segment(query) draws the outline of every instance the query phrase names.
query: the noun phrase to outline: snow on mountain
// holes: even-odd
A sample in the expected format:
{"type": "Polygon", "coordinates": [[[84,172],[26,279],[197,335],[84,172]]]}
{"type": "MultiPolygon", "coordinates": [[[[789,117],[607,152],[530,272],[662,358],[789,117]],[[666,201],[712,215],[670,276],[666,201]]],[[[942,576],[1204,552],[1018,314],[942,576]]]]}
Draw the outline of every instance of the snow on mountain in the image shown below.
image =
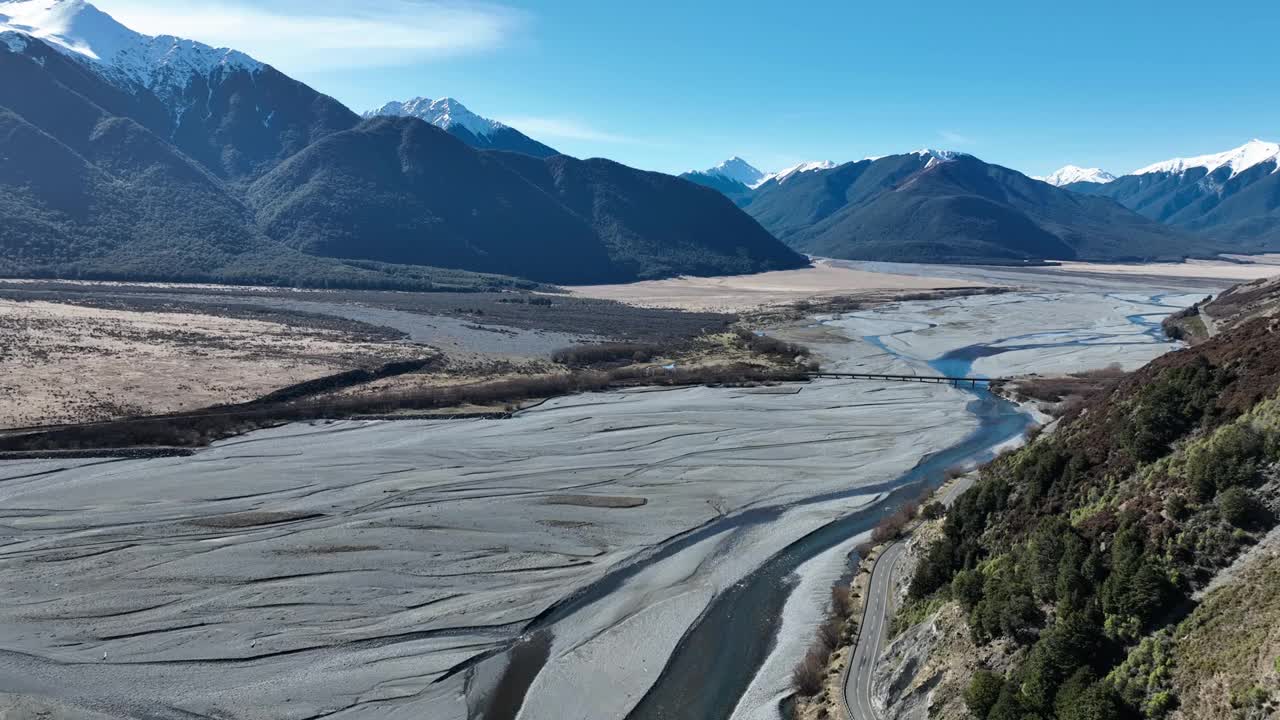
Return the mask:
{"type": "Polygon", "coordinates": [[[1078,182],[1086,182],[1104,184],[1115,180],[1116,176],[1098,168],[1083,168],[1073,165],[1067,165],[1047,176],[1037,176],[1033,178],[1059,187],[1078,182]]]}
{"type": "Polygon", "coordinates": [[[967,155],[967,153],[949,150],[942,150],[931,148],[923,148],[912,152],[913,154],[938,160],[944,162],[953,160],[967,155]]]}
{"type": "Polygon", "coordinates": [[[25,34],[8,30],[0,30],[0,44],[2,44],[10,51],[15,53],[24,51],[28,47],[29,36],[25,34]]]}
{"type": "MultiPolygon", "coordinates": [[[[148,36],[129,29],[84,0],[12,0],[7,2],[0,1],[0,34],[6,35],[13,33],[34,37],[90,66],[114,84],[127,88],[135,84],[151,90],[162,98],[180,95],[195,75],[206,77],[219,70],[261,71],[263,64],[240,52],[225,48],[214,48],[198,42],[166,35],[148,36]]],[[[14,40],[5,40],[10,49],[16,48],[14,40]]]]}
{"type": "Polygon", "coordinates": [[[946,163],[968,154],[956,151],[940,150],[929,148],[924,148],[911,153],[923,157],[928,157],[929,159],[925,166],[926,170],[935,166],[941,163],[946,163]]]}
{"type": "Polygon", "coordinates": [[[804,162],[764,176],[758,182],[751,186],[753,189],[771,180],[775,180],[779,183],[784,182],[795,174],[808,172],[816,170],[822,170],[831,169],[837,167],[837,163],[827,160],[822,161],[812,161],[804,162]]]}
{"type": "Polygon", "coordinates": [[[753,187],[761,182],[765,174],[738,156],[735,156],[707,170],[706,174],[719,176],[753,187]]]}
{"type": "Polygon", "coordinates": [[[1230,167],[1232,177],[1254,166],[1269,162],[1275,163],[1277,168],[1273,172],[1280,170],[1280,144],[1254,139],[1240,147],[1220,153],[1187,158],[1176,158],[1158,163],[1133,171],[1131,175],[1141,175],[1161,172],[1179,174],[1194,168],[1204,168],[1208,174],[1223,167],[1230,167]]]}
{"type": "Polygon", "coordinates": [[[460,126],[477,136],[489,136],[507,127],[502,123],[479,116],[470,111],[458,101],[447,97],[434,100],[423,97],[417,97],[403,102],[392,101],[375,110],[364,113],[365,119],[377,116],[407,116],[416,117],[447,131],[454,126],[460,126]]]}

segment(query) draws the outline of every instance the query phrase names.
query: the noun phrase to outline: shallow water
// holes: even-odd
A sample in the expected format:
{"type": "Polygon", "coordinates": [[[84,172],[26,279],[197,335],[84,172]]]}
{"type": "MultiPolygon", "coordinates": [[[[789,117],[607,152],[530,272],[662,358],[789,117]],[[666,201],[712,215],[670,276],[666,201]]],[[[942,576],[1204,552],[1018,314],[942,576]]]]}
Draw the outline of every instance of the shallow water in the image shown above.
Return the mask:
{"type": "MultiPolygon", "coordinates": [[[[996,443],[1020,434],[1027,418],[986,393],[910,383],[820,381],[772,388],[633,391],[562,397],[507,421],[452,421],[299,425],[251,434],[186,458],[101,464],[44,462],[0,465],[0,503],[8,507],[0,571],[0,684],[97,708],[121,704],[160,717],[159,707],[253,719],[286,702],[295,718],[346,710],[366,716],[463,717],[762,717],[775,712],[794,650],[817,616],[815,585],[893,504],[957,463],[985,457],[996,443]],[[647,505],[627,510],[571,508],[546,501],[548,494],[578,492],[647,498],[647,505]],[[240,531],[191,523],[251,510],[289,511],[297,521],[240,531]]],[[[910,303],[828,321],[851,342],[822,347],[837,368],[860,366],[892,372],[999,374],[1051,354],[1059,367],[1078,361],[1140,363],[1169,347],[1151,333],[1166,298],[1093,294],[1084,311],[1059,296],[1027,295],[910,303]]]]}
{"type": "MultiPolygon", "coordinates": [[[[980,421],[977,429],[957,444],[924,458],[913,468],[883,487],[889,491],[885,500],[863,510],[849,514],[813,532],[774,555],[749,576],[720,594],[682,641],[657,682],[627,717],[637,720],[653,720],[730,718],[755,674],[776,644],[774,633],[793,585],[790,580],[799,566],[862,533],[868,532],[903,503],[919,495],[923,489],[940,486],[948,469],[989,460],[995,447],[1019,436],[1031,425],[1031,419],[1014,405],[982,389],[974,389],[967,410],[980,421]]],[[[957,357],[939,358],[928,363],[941,374],[966,377],[972,370],[972,359],[957,357]]],[[[881,336],[866,336],[862,339],[892,354],[881,336]]],[[[815,497],[810,502],[822,502],[825,498],[815,497]]]]}
{"type": "MultiPolygon", "coordinates": [[[[781,613],[793,586],[788,580],[800,565],[868,530],[923,488],[940,485],[946,469],[988,461],[995,447],[1022,436],[1032,419],[1010,403],[982,389],[973,389],[968,411],[978,419],[979,427],[961,442],[921,460],[918,465],[886,486],[894,489],[885,501],[840,519],[812,533],[773,556],[747,578],[722,593],[686,635],[657,682],[628,717],[635,720],[727,718],[733,717],[742,695],[774,646],[781,613]]],[[[938,374],[956,377],[983,376],[974,370],[975,361],[1011,352],[1042,349],[1083,347],[1115,336],[1066,331],[1019,334],[950,350],[934,358],[917,358],[894,349],[888,338],[930,331],[939,323],[927,321],[908,322],[911,327],[882,335],[862,335],[862,340],[906,363],[923,361],[938,374]]],[[[1143,303],[1154,311],[1127,315],[1126,319],[1141,331],[1141,340],[1110,345],[1148,346],[1165,342],[1159,320],[1182,306],[1164,304],[1168,294],[1149,295],[1143,303]]]]}

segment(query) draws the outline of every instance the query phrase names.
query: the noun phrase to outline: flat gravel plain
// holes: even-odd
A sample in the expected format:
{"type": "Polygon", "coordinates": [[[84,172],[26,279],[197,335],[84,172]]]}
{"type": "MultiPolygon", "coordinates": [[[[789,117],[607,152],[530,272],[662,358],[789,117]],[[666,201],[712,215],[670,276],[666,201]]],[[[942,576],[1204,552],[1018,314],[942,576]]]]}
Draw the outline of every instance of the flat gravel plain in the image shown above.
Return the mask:
{"type": "MultiPolygon", "coordinates": [[[[958,443],[976,427],[967,393],[945,385],[823,381],[772,387],[635,390],[558,398],[504,420],[301,423],[225,441],[189,457],[142,460],[16,461],[0,463],[0,716],[195,718],[464,718],[501,693],[508,648],[541,627],[542,655],[518,716],[526,720],[624,717],[654,684],[677,643],[715,596],[803,535],[882,497],[870,488],[896,479],[926,455],[958,443]]],[[[1068,367],[1072,356],[1130,364],[1165,350],[1133,315],[1169,312],[1146,293],[1130,296],[1091,287],[1088,296],[1032,294],[905,304],[826,322],[820,351],[829,369],[931,373],[925,362],[977,342],[1062,348],[1053,369],[1068,367]]],[[[842,558],[835,552],[799,572],[822,573],[822,581],[800,579],[773,653],[734,714],[740,717],[773,717],[790,666],[803,650],[842,558]]],[[[1034,365],[1010,353],[1014,363],[984,357],[975,369],[992,373],[1034,365]]]]}
{"type": "MultiPolygon", "coordinates": [[[[0,469],[0,690],[42,696],[101,714],[146,717],[308,718],[327,715],[462,717],[468,700],[462,674],[437,683],[453,666],[514,640],[530,620],[569,594],[674,536],[745,508],[786,503],[897,475],[929,448],[939,448],[966,431],[961,393],[916,386],[834,382],[750,389],[691,389],[593,394],[557,399],[509,420],[354,422],[291,426],[227,441],[191,457],[147,460],[9,462],[0,469]]],[[[698,567],[729,547],[716,540],[680,557],[667,577],[645,578],[653,601],[682,597],[666,606],[690,623],[716,587],[750,570],[751,561],[724,562],[718,571],[698,574],[698,567]]],[[[805,532],[861,502],[854,496],[782,529],[785,536],[805,532]]],[[[650,663],[654,673],[681,632],[677,623],[662,637],[650,663]]],[[[602,632],[646,608],[602,609],[602,632]]]]}

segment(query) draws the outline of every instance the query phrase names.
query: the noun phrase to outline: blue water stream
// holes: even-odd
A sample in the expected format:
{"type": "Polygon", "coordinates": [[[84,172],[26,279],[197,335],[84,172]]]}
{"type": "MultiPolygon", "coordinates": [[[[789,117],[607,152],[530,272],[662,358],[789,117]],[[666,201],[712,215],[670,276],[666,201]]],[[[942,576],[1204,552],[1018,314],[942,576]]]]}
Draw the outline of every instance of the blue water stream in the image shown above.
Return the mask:
{"type": "MultiPolygon", "coordinates": [[[[886,492],[886,499],[838,519],[806,535],[764,561],[756,570],[718,595],[681,640],[655,683],[628,716],[629,720],[727,720],[775,645],[782,610],[792,591],[796,569],[805,562],[875,527],[893,509],[928,487],[938,486],[949,468],[990,460],[993,448],[1023,434],[1031,423],[1030,417],[1013,404],[982,389],[964,389],[972,396],[966,408],[978,421],[978,427],[957,444],[922,458],[915,467],[890,482],[869,486],[861,485],[808,498],[795,504],[805,505],[886,492]]],[[[669,557],[706,538],[735,529],[777,521],[788,506],[752,508],[697,529],[658,548],[642,560],[613,570],[596,582],[542,614],[527,626],[525,636],[546,643],[556,624],[616,590],[643,568],[669,557]]],[[[960,348],[927,361],[936,373],[954,376],[971,376],[976,359],[1018,350],[1086,345],[1111,338],[1101,335],[1052,340],[1063,331],[1032,334],[960,348]]],[[[1150,318],[1167,315],[1171,308],[1162,305],[1163,296],[1152,296],[1148,304],[1163,311],[1131,315],[1128,320],[1153,338],[1159,338],[1160,323],[1150,318]]],[[[932,326],[926,323],[921,327],[863,339],[903,361],[920,361],[895,351],[884,341],[893,334],[917,332],[932,326]]],[[[487,707],[486,718],[514,717],[524,696],[522,691],[505,707],[487,707]]]]}

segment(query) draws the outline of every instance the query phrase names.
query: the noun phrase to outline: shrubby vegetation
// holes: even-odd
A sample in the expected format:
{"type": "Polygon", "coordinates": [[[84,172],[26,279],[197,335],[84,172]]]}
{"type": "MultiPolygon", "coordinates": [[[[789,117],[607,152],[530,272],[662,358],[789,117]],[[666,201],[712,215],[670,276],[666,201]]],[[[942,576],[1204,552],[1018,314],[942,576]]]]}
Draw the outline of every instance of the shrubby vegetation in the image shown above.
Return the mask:
{"type": "Polygon", "coordinates": [[[802,345],[790,343],[771,336],[756,333],[746,329],[738,329],[735,334],[739,342],[746,348],[753,352],[766,355],[771,355],[786,359],[803,358],[809,356],[810,350],[802,345]]]}
{"type": "Polygon", "coordinates": [[[822,691],[831,657],[842,641],[850,638],[856,626],[856,620],[850,617],[853,605],[849,586],[839,582],[832,586],[827,618],[817,628],[813,641],[806,654],[792,670],[792,687],[801,696],[813,696],[822,691]]]}
{"type": "Polygon", "coordinates": [[[194,412],[64,427],[0,438],[0,451],[33,451],[98,448],[126,448],[144,446],[193,447],[258,428],[296,421],[394,413],[412,410],[422,411],[471,405],[487,405],[500,407],[529,399],[600,390],[634,384],[657,385],[740,384],[807,379],[802,369],[788,370],[769,369],[751,365],[726,365],[678,369],[656,375],[646,374],[643,368],[619,368],[607,371],[585,370],[565,373],[522,377],[461,385],[434,386],[407,391],[348,396],[302,397],[307,392],[346,386],[350,377],[345,373],[329,383],[295,385],[282,391],[288,400],[213,407],[194,412]]]}
{"type": "Polygon", "coordinates": [[[1162,718],[1180,702],[1170,678],[1174,662],[1167,628],[1188,611],[1191,593],[1277,521],[1255,490],[1280,461],[1280,408],[1274,364],[1280,349],[1267,335],[1258,355],[1243,347],[1217,346],[1221,353],[1178,353],[1123,381],[1057,431],[985,467],[979,481],[947,512],[942,533],[918,564],[908,592],[915,603],[942,596],[956,600],[967,614],[974,641],[982,645],[1002,638],[1022,650],[1013,656],[1022,658],[1007,675],[979,672],[964,697],[975,717],[993,720],[1101,720],[1130,717],[1162,718]]]}
{"type": "MultiPolygon", "coordinates": [[[[670,358],[691,348],[692,344],[685,338],[663,342],[582,344],[560,349],[551,354],[554,362],[576,367],[585,367],[632,362],[643,363],[662,357],[670,358]]],[[[771,357],[778,361],[787,362],[807,359],[811,353],[807,347],[739,328],[731,335],[740,347],[752,353],[771,357]]]]}
{"type": "Polygon", "coordinates": [[[648,362],[655,358],[679,349],[674,346],[666,347],[651,343],[602,343],[577,345],[555,351],[552,355],[553,362],[574,366],[589,366],[607,363],[628,362],[648,362]]]}

